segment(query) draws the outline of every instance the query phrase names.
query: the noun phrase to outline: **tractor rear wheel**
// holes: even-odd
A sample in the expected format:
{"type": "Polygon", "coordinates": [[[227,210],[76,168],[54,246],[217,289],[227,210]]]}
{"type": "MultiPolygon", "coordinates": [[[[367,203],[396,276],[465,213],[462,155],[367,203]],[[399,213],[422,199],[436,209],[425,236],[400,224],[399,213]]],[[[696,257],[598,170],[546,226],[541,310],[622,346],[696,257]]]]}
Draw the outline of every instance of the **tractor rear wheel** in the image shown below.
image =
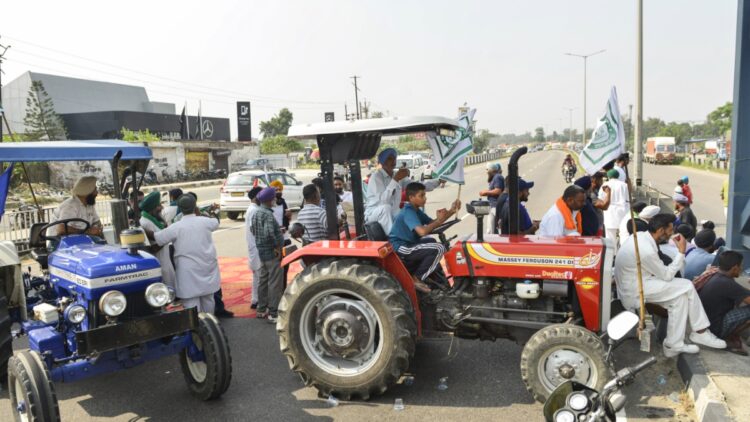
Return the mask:
{"type": "Polygon", "coordinates": [[[604,345],[596,335],[583,327],[569,324],[556,324],[544,328],[536,332],[525,345],[521,357],[521,374],[527,389],[536,400],[543,403],[556,387],[566,381],[573,380],[600,391],[611,377],[612,371],[610,366],[605,359],[604,345]]]}
{"type": "Polygon", "coordinates": [[[9,397],[15,421],[45,422],[60,421],[60,416],[58,403],[52,382],[46,366],[37,352],[29,350],[22,350],[10,359],[8,375],[9,387],[9,397]]]}
{"type": "Polygon", "coordinates": [[[183,350],[180,356],[181,367],[190,392],[193,396],[202,400],[211,400],[219,397],[228,389],[232,376],[232,361],[229,346],[223,329],[214,315],[200,312],[198,329],[192,332],[193,344],[183,350]],[[197,352],[202,354],[203,359],[194,359],[190,356],[192,347],[196,348],[193,353],[197,352]]]}
{"type": "Polygon", "coordinates": [[[417,328],[412,304],[398,282],[387,272],[371,263],[351,259],[323,260],[304,269],[287,289],[280,303],[277,327],[281,351],[286,355],[291,369],[300,375],[305,384],[314,386],[321,396],[333,395],[343,401],[357,397],[366,400],[375,394],[381,394],[403,374],[414,354],[417,328]]]}

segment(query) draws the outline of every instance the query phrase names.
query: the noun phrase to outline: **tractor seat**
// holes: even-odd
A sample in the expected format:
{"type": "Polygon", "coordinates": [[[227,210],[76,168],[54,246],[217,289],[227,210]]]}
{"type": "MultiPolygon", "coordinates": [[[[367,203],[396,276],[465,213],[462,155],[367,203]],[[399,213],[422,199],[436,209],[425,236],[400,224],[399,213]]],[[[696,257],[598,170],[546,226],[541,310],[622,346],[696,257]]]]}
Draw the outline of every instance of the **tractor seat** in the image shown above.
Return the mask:
{"type": "Polygon", "coordinates": [[[31,255],[33,259],[37,261],[42,269],[45,270],[48,268],[48,252],[46,242],[40,238],[41,228],[48,223],[34,223],[30,229],[29,242],[29,246],[31,249],[31,255]]]}
{"type": "Polygon", "coordinates": [[[368,241],[388,241],[389,239],[379,222],[371,222],[365,224],[365,229],[367,236],[368,241]]]}

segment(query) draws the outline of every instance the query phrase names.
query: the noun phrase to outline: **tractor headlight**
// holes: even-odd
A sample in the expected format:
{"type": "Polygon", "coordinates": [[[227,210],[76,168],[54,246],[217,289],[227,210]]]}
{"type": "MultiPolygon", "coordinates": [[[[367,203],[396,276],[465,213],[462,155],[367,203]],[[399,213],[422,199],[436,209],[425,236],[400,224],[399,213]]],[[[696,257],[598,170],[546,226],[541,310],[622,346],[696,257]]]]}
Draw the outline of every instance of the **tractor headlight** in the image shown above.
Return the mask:
{"type": "Polygon", "coordinates": [[[585,394],[578,392],[571,394],[568,398],[568,406],[572,409],[576,411],[582,411],[586,409],[589,404],[589,399],[585,394]]]}
{"type": "Polygon", "coordinates": [[[162,307],[171,302],[172,295],[169,288],[163,283],[158,282],[153,284],[149,285],[145,291],[145,298],[148,304],[153,307],[162,307]]]}
{"type": "Polygon", "coordinates": [[[554,415],[554,422],[576,422],[577,419],[574,413],[569,410],[565,409],[559,409],[554,415]]]}
{"type": "Polygon", "coordinates": [[[127,301],[125,296],[122,292],[115,290],[106,292],[100,299],[98,308],[108,316],[113,317],[117,316],[123,313],[127,305],[127,301]]]}
{"type": "Polygon", "coordinates": [[[65,311],[65,318],[70,322],[74,324],[80,324],[85,319],[86,315],[86,311],[84,307],[78,304],[74,304],[67,307],[65,311]]]}

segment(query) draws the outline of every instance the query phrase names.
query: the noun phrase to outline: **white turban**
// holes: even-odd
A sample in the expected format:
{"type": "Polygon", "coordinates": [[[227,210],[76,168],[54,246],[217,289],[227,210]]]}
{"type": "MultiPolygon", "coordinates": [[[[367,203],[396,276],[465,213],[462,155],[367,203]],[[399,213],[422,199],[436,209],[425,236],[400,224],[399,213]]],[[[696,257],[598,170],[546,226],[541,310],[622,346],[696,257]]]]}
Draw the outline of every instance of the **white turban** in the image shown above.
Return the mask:
{"type": "Polygon", "coordinates": [[[673,195],[673,199],[675,202],[682,203],[687,203],[689,202],[688,198],[684,195],[682,194],[676,193],[673,195]]]}
{"type": "Polygon", "coordinates": [[[683,188],[679,185],[674,188],[674,193],[681,194],[683,194],[683,188]]]}
{"type": "Polygon", "coordinates": [[[659,211],[661,211],[659,206],[650,205],[650,206],[645,207],[639,214],[639,218],[647,220],[649,220],[655,216],[661,212],[659,211]]]}
{"type": "Polygon", "coordinates": [[[79,179],[74,186],[72,191],[73,195],[78,196],[87,196],[92,193],[93,193],[96,188],[97,178],[94,176],[84,176],[79,179]]]}

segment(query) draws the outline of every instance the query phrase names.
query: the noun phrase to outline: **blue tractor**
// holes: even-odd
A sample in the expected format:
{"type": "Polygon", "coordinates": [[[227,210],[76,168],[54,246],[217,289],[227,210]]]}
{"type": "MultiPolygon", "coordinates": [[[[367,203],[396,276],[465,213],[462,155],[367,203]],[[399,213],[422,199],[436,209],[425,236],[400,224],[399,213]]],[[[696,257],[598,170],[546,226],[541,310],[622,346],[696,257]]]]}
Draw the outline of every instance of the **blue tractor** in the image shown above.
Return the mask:
{"type": "MultiPolygon", "coordinates": [[[[7,369],[10,401],[17,420],[53,421],[61,419],[52,382],[70,382],[131,367],[170,355],[178,355],[190,393],[201,400],[216,399],[227,390],[231,381],[231,354],[223,329],[213,315],[197,312],[195,308],[183,309],[175,299],[173,290],[161,282],[161,268],[158,260],[144,249],[146,238],[141,228],[127,226],[125,202],[120,189],[116,189],[116,198],[111,201],[115,244],[108,244],[101,238],[84,234],[68,234],[71,223],[87,226],[86,220],[72,219],[33,224],[30,231],[31,255],[44,271],[41,277],[22,272],[15,246],[12,242],[0,242],[0,371],[7,369]],[[11,328],[13,323],[19,323],[12,336],[27,335],[30,348],[12,353],[11,328]],[[56,236],[46,233],[55,226],[56,236]]],[[[80,160],[106,160],[111,162],[114,184],[118,186],[117,170],[122,164],[147,163],[152,152],[146,147],[119,141],[59,141],[0,144],[0,157],[6,162],[80,160]]],[[[0,198],[5,199],[8,190],[0,183],[0,198]]]]}

